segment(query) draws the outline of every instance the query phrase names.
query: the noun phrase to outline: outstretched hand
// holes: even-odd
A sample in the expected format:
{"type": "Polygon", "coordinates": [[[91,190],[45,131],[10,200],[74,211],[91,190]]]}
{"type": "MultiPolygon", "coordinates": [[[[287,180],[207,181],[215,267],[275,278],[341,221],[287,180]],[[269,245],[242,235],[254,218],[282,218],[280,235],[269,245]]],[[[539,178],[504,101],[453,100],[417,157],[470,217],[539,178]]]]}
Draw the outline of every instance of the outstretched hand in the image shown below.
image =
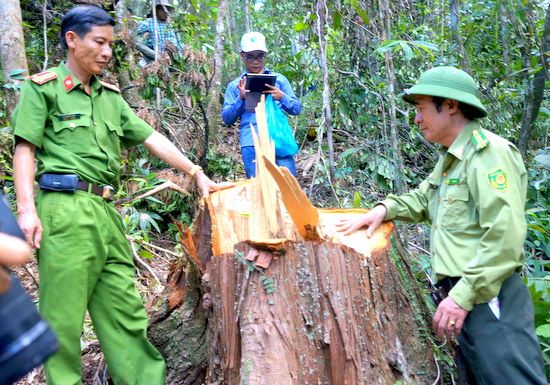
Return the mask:
{"type": "Polygon", "coordinates": [[[367,213],[356,218],[350,219],[344,219],[336,224],[336,228],[338,232],[343,232],[346,236],[361,228],[365,226],[369,226],[366,234],[369,239],[372,236],[374,232],[380,225],[383,222],[387,212],[386,206],[379,204],[367,213]]]}
{"type": "Polygon", "coordinates": [[[225,182],[217,183],[213,181],[200,170],[195,174],[195,179],[198,187],[201,193],[201,196],[206,197],[212,192],[232,187],[235,185],[233,182],[225,182]]]}

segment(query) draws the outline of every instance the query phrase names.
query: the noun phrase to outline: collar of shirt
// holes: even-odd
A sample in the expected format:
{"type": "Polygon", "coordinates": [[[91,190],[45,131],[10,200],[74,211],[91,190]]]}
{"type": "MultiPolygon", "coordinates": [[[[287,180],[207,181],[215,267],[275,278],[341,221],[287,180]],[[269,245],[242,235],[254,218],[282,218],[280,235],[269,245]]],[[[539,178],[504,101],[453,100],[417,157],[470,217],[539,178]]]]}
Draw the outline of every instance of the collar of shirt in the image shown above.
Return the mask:
{"type": "MultiPolygon", "coordinates": [[[[78,78],[67,68],[65,63],[63,60],[58,67],[58,73],[63,82],[63,84],[67,93],[78,87],[78,86],[82,84],[78,78]]],[[[90,83],[92,88],[96,91],[103,86],[101,84],[98,78],[94,75],[91,76],[90,83]]]]}
{"type": "Polygon", "coordinates": [[[462,159],[466,145],[470,142],[473,130],[479,128],[479,123],[477,120],[473,120],[466,125],[460,133],[455,140],[447,150],[446,152],[452,155],[461,161],[462,159]]]}

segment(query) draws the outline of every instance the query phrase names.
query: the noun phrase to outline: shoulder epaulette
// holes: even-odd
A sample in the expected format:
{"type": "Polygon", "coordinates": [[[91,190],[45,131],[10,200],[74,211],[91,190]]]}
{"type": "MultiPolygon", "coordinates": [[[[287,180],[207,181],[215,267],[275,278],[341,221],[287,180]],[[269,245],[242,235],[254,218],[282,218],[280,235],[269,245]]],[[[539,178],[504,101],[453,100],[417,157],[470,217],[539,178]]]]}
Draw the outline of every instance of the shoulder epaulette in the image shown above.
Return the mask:
{"type": "Polygon", "coordinates": [[[40,73],[33,75],[29,77],[30,80],[39,85],[42,85],[48,82],[57,78],[59,76],[54,72],[49,71],[45,71],[40,73]]]}
{"type": "Polygon", "coordinates": [[[102,81],[99,82],[105,87],[111,90],[119,93],[121,92],[119,88],[115,85],[102,81]]]}
{"type": "Polygon", "coordinates": [[[476,151],[479,151],[486,147],[489,143],[488,139],[482,131],[483,130],[473,130],[471,138],[473,144],[474,144],[476,151]]]}

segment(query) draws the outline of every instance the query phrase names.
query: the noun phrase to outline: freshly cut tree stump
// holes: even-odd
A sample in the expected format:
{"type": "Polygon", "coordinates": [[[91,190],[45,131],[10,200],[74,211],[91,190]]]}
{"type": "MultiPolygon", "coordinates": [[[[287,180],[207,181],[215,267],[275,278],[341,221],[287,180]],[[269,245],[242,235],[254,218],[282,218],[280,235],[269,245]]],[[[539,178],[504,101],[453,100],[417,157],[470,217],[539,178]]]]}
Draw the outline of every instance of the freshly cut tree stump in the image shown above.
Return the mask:
{"type": "Polygon", "coordinates": [[[361,209],[319,209],[314,207],[288,170],[274,165],[274,148],[268,137],[262,101],[256,111],[260,137],[254,137],[257,156],[257,178],[237,183],[233,188],[214,193],[204,201],[194,224],[194,235],[182,232],[182,244],[188,253],[187,282],[196,281],[197,272],[203,272],[203,307],[207,308],[208,331],[198,327],[200,338],[193,337],[174,357],[172,345],[182,346],[181,334],[166,334],[167,324],[186,330],[182,323],[204,319],[202,310],[197,309],[197,286],[188,284],[182,275],[173,274],[167,315],[153,326],[152,334],[156,343],[167,358],[170,384],[198,384],[205,375],[207,384],[230,385],[294,385],[433,384],[439,376],[429,331],[429,315],[412,274],[393,244],[393,223],[384,223],[369,240],[364,229],[345,237],[334,229],[339,220],[366,213],[361,209]],[[194,346],[206,360],[192,367],[189,360],[201,361],[193,353],[194,346]]]}
{"type": "Polygon", "coordinates": [[[335,224],[342,219],[362,214],[365,210],[318,209],[312,206],[295,179],[287,170],[273,165],[274,149],[267,136],[261,102],[256,111],[260,135],[255,140],[257,159],[257,178],[238,183],[235,187],[211,195],[196,221],[196,243],[203,248],[198,254],[207,270],[212,306],[210,321],[211,354],[207,379],[210,383],[259,385],[350,384],[394,384],[398,381],[409,384],[431,384],[438,376],[420,298],[410,287],[414,279],[405,268],[398,269],[392,257],[393,250],[390,240],[393,230],[392,223],[384,223],[369,240],[364,230],[345,236],[335,230],[335,224]]]}
{"type": "MultiPolygon", "coordinates": [[[[248,192],[254,187],[252,181],[214,195],[203,213],[202,223],[212,223],[214,252],[207,265],[213,306],[210,319],[212,351],[209,374],[211,383],[239,384],[394,384],[398,381],[413,384],[432,384],[437,375],[430,341],[427,336],[428,327],[412,304],[419,304],[419,298],[402,284],[402,274],[413,280],[406,272],[399,272],[391,257],[390,234],[393,226],[386,224],[369,241],[362,230],[345,238],[334,231],[334,223],[341,218],[361,214],[364,210],[319,210],[322,234],[332,234],[327,240],[311,241],[302,240],[290,225],[284,239],[277,239],[272,243],[249,239],[250,212],[246,208],[248,192]],[[259,260],[268,260],[266,268],[258,267],[259,260]]],[[[281,224],[292,224],[282,206],[281,224]]]]}

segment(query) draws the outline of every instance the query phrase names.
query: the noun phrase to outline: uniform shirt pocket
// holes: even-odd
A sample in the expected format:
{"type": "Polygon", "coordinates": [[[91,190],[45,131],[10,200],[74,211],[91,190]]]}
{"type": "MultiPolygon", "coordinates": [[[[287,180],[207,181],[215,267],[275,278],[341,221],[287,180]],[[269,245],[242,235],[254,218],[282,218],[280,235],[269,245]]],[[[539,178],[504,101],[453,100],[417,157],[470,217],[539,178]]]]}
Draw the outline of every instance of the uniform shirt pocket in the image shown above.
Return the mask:
{"type": "Polygon", "coordinates": [[[118,124],[111,121],[107,121],[106,119],[105,123],[108,128],[110,132],[115,133],[120,137],[124,136],[123,135],[123,131],[121,126],[119,122],[118,124]]]}
{"type": "Polygon", "coordinates": [[[468,206],[469,196],[469,190],[467,185],[454,185],[447,188],[445,195],[441,203],[441,226],[446,229],[450,230],[455,229],[464,229],[469,221],[469,210],[468,206]]]}
{"type": "Polygon", "coordinates": [[[93,133],[91,127],[91,117],[82,115],[77,118],[65,120],[61,120],[56,117],[52,117],[52,124],[55,135],[55,139],[56,144],[72,152],[79,154],[85,154],[93,143],[93,133]]]}

